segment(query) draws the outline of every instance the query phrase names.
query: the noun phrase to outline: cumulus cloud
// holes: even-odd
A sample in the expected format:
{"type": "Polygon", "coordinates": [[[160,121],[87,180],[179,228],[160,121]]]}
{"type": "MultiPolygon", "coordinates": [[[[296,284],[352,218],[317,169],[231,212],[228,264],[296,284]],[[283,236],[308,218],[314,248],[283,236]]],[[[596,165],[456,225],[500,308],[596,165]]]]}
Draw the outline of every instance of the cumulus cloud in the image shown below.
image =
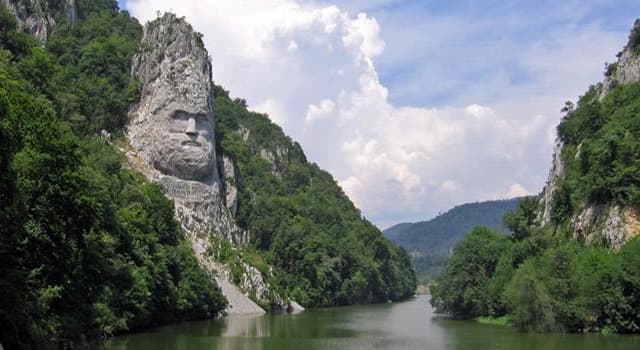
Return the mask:
{"type": "Polygon", "coordinates": [[[312,122],[315,120],[330,117],[333,115],[335,104],[332,100],[326,99],[323,99],[319,105],[309,104],[308,109],[305,120],[308,122],[312,122]]]}
{"type": "Polygon", "coordinates": [[[533,194],[521,185],[517,183],[510,185],[509,191],[508,191],[500,198],[509,198],[527,196],[533,194]]]}
{"type": "MultiPolygon", "coordinates": [[[[216,1],[129,0],[127,7],[140,20],[154,19],[157,10],[170,10],[185,17],[203,34],[206,45],[213,58],[214,80],[231,90],[232,94],[245,98],[253,109],[266,113],[302,144],[309,158],[334,174],[340,185],[366,216],[383,227],[398,221],[424,219],[433,214],[465,201],[518,196],[539,192],[547,172],[558,114],[535,108],[536,104],[551,102],[528,95],[510,103],[493,104],[476,92],[451,105],[425,106],[396,105],[390,101],[389,90],[381,81],[376,64],[389,47],[383,36],[384,29],[376,18],[366,13],[350,13],[332,5],[304,4],[289,0],[270,0],[227,2],[216,1]]],[[[530,66],[555,80],[562,78],[552,74],[560,74],[552,63],[555,48],[536,46],[534,53],[543,58],[527,61],[530,66]]],[[[427,80],[425,84],[448,84],[448,80],[427,80]]],[[[562,96],[552,101],[554,110],[561,106],[562,96]]]]}

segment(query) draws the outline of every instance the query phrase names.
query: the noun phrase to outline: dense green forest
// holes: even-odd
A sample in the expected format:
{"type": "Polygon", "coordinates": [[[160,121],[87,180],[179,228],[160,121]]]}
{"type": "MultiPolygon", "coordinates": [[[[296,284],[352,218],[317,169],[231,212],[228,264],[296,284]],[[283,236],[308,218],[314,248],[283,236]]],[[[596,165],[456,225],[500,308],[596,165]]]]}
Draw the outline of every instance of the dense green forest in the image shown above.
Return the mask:
{"type": "MultiPolygon", "coordinates": [[[[173,203],[164,196],[162,189],[126,167],[126,158],[111,145],[111,140],[122,140],[129,106],[139,98],[139,83],[131,78],[130,63],[143,33],[140,24],[110,0],[78,0],[76,22],[65,18],[59,1],[48,1],[48,8],[57,21],[44,47],[30,36],[16,31],[16,19],[0,4],[0,222],[0,321],[0,343],[7,349],[66,348],[112,335],[176,321],[209,318],[218,315],[227,304],[211,276],[201,269],[174,216],[173,203]]],[[[249,112],[243,100],[229,98],[229,93],[215,85],[218,150],[234,159],[239,175],[238,224],[253,234],[250,246],[241,248],[243,258],[266,273],[277,292],[306,306],[338,305],[403,299],[413,294],[416,282],[408,253],[390,243],[375,226],[365,220],[329,174],[307,161],[301,148],[263,115],[249,112]],[[260,155],[265,149],[277,155],[274,166],[260,155]],[[246,142],[238,131],[242,127],[251,133],[246,142]]]]}
{"type": "MultiPolygon", "coordinates": [[[[561,156],[566,169],[554,197],[552,223],[542,228],[537,221],[538,201],[534,199],[523,201],[517,211],[505,217],[505,221],[514,234],[509,238],[485,228],[477,228],[455,248],[453,255],[446,265],[445,273],[434,283],[432,303],[438,311],[462,318],[473,318],[481,316],[500,317],[505,316],[510,323],[523,330],[544,331],[598,331],[606,333],[640,333],[640,238],[631,239],[618,251],[612,250],[606,242],[580,242],[574,239],[570,220],[585,205],[600,204],[632,206],[640,204],[640,83],[615,84],[603,99],[599,99],[600,86],[592,86],[576,105],[568,104],[564,110],[566,114],[557,130],[564,147],[561,156]]],[[[640,22],[636,22],[627,47],[636,56],[640,45],[640,22]]]]}
{"type": "Polygon", "coordinates": [[[406,249],[411,253],[413,262],[418,278],[424,281],[430,281],[441,273],[453,247],[478,224],[506,233],[510,232],[503,222],[503,216],[517,208],[521,198],[516,198],[508,200],[503,200],[474,203],[469,203],[457,206],[446,212],[428,221],[406,224],[398,224],[384,231],[385,236],[394,243],[406,249]]]}
{"type": "Polygon", "coordinates": [[[16,32],[16,19],[0,4],[0,223],[0,341],[6,349],[64,348],[116,333],[182,320],[214,317],[225,307],[226,301],[210,276],[200,268],[174,217],[173,204],[167,200],[158,186],[147,183],[141,176],[124,169],[122,156],[95,134],[103,128],[117,134],[124,123],[128,106],[137,96],[136,82],[130,80],[129,65],[141,34],[141,26],[125,12],[118,11],[116,1],[78,1],[79,21],[70,23],[60,16],[55,31],[44,48],[28,35],[16,32]]]}
{"type": "Polygon", "coordinates": [[[417,284],[408,254],[388,241],[375,226],[363,218],[329,173],[308,162],[300,146],[284,134],[281,128],[271,122],[265,115],[248,111],[244,99],[230,99],[228,91],[214,87],[218,148],[235,161],[239,171],[239,195],[237,223],[252,234],[251,250],[274,268],[274,276],[269,282],[286,297],[295,300],[305,306],[321,306],[379,302],[404,299],[413,294],[417,284]],[[266,151],[276,156],[271,162],[263,156],[266,151]]]}
{"type": "Polygon", "coordinates": [[[431,287],[432,303],[439,312],[446,313],[458,318],[467,319],[479,317],[506,317],[508,322],[522,330],[537,331],[564,331],[568,332],[599,331],[606,333],[640,333],[640,240],[636,239],[629,242],[618,252],[613,252],[608,248],[600,246],[587,247],[572,239],[541,230],[534,230],[530,236],[508,237],[487,228],[478,227],[455,247],[453,256],[447,262],[445,271],[431,287]]]}

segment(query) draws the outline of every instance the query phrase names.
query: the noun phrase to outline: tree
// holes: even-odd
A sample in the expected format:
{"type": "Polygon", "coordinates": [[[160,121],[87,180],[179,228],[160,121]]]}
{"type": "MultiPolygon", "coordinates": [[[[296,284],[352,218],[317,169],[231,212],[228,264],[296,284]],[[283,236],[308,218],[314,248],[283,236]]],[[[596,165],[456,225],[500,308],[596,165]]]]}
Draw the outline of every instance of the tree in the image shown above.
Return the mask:
{"type": "Polygon", "coordinates": [[[512,212],[505,214],[504,219],[503,219],[506,226],[510,229],[513,234],[513,238],[517,240],[522,240],[532,235],[537,225],[538,205],[538,197],[526,197],[520,201],[518,209],[512,212]]]}
{"type": "Polygon", "coordinates": [[[520,330],[541,332],[550,331],[555,328],[555,321],[550,298],[543,283],[537,278],[532,264],[525,264],[518,270],[513,278],[506,288],[504,293],[508,308],[511,322],[520,330]]]}
{"type": "Polygon", "coordinates": [[[432,295],[431,302],[438,312],[447,313],[459,318],[472,318],[483,315],[489,315],[491,306],[489,288],[489,284],[495,272],[501,254],[508,245],[507,239],[499,233],[483,227],[475,227],[455,248],[453,254],[447,263],[444,272],[436,281],[431,291],[432,295]]]}

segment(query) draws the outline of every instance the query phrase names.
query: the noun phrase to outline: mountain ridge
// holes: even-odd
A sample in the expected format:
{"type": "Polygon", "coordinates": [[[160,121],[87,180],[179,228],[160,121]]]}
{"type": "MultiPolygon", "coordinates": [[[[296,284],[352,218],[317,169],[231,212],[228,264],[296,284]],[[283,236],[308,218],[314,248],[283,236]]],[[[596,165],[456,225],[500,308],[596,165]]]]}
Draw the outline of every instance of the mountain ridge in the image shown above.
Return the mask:
{"type": "MultiPolygon", "coordinates": [[[[307,160],[302,149],[265,115],[249,111],[243,99],[231,99],[228,92],[212,82],[210,60],[199,35],[184,19],[168,13],[144,28],[111,0],[85,0],[76,2],[73,21],[62,12],[35,14],[56,20],[46,24],[46,40],[42,41],[20,23],[20,14],[0,4],[0,184],[0,257],[0,322],[11,326],[0,329],[0,343],[6,347],[36,349],[75,347],[125,332],[134,332],[169,323],[210,318],[241,310],[298,311],[305,308],[403,300],[414,294],[416,279],[407,253],[384,238],[379,229],[365,219],[330,174],[307,160]],[[236,306],[222,295],[220,284],[227,294],[242,299],[236,306]]],[[[4,0],[23,5],[46,4],[35,0],[4,0]]]]}
{"type": "Polygon", "coordinates": [[[515,210],[523,197],[513,198],[513,199],[468,203],[458,205],[447,211],[429,220],[412,223],[402,223],[391,227],[383,231],[386,237],[396,244],[405,248],[412,257],[416,270],[420,277],[429,279],[435,277],[441,270],[452,248],[475,226],[482,225],[506,233],[510,232],[503,222],[503,216],[507,213],[515,210]]]}
{"type": "Polygon", "coordinates": [[[505,216],[505,222],[513,233],[509,238],[482,227],[477,227],[455,247],[443,273],[431,284],[432,304],[438,312],[464,319],[487,317],[506,319],[509,324],[523,331],[542,332],[559,332],[640,333],[640,326],[640,262],[640,18],[634,22],[627,44],[618,55],[618,62],[606,66],[604,81],[590,86],[575,104],[569,100],[561,110],[565,114],[557,128],[557,142],[547,183],[539,196],[523,200],[515,211],[505,216]]]}

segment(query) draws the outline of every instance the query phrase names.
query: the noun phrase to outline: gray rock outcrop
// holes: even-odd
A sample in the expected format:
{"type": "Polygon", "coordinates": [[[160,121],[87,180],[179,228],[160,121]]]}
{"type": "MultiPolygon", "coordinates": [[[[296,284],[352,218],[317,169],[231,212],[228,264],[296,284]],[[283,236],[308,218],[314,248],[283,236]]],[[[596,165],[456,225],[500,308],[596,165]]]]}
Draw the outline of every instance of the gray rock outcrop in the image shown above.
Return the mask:
{"type": "MultiPolygon", "coordinates": [[[[618,61],[610,68],[610,72],[603,81],[600,93],[600,99],[604,98],[615,84],[628,84],[640,81],[640,64],[639,51],[637,47],[633,47],[638,43],[629,42],[622,51],[618,55],[618,61]]],[[[632,33],[640,30],[640,21],[636,21],[632,30],[632,33]]]]}
{"type": "Polygon", "coordinates": [[[294,301],[290,301],[288,304],[287,308],[287,312],[291,314],[297,314],[302,312],[305,311],[305,308],[301,306],[301,305],[294,301]]]}
{"type": "MultiPolygon", "coordinates": [[[[575,215],[571,220],[574,238],[589,244],[598,242],[606,244],[616,250],[622,247],[626,241],[640,233],[640,209],[636,207],[624,207],[614,203],[595,204],[591,203],[584,203],[581,209],[577,210],[575,215]]],[[[640,51],[631,40],[618,55],[618,61],[610,66],[604,80],[599,87],[599,100],[603,99],[615,85],[628,84],[640,82],[640,51]]],[[[554,195],[565,174],[565,166],[562,158],[563,148],[562,140],[557,140],[549,176],[541,196],[539,213],[538,217],[542,226],[551,224],[551,216],[554,206],[554,195]]],[[[640,21],[635,22],[633,32],[640,32],[640,21]]],[[[580,155],[582,143],[576,149],[576,159],[580,155]]]]}
{"type": "Polygon", "coordinates": [[[139,52],[133,58],[132,73],[142,84],[140,101],[130,109],[126,135],[132,149],[126,153],[132,167],[144,173],[150,180],[160,183],[164,188],[167,196],[174,200],[176,215],[184,231],[188,235],[195,253],[202,265],[212,271],[229,302],[229,313],[259,313],[264,311],[247,296],[252,295],[260,296],[269,294],[269,286],[258,270],[247,265],[245,269],[248,278],[237,286],[233,286],[228,275],[229,268],[215,261],[211,251],[217,249],[213,242],[222,237],[237,246],[247,243],[249,239],[248,233],[237,226],[233,218],[237,201],[237,195],[235,167],[231,159],[223,156],[220,165],[224,178],[220,176],[215,146],[215,126],[210,59],[199,34],[183,19],[171,14],[166,15],[146,25],[139,52]]]}
{"type": "MultiPolygon", "coordinates": [[[[18,30],[31,34],[37,38],[41,43],[45,43],[50,32],[56,24],[55,20],[52,14],[52,9],[49,8],[49,2],[42,0],[2,0],[2,2],[16,18],[17,22],[18,30]]],[[[61,8],[59,9],[65,16],[75,22],[76,17],[76,0],[65,0],[60,3],[61,8]]]]}
{"type": "Polygon", "coordinates": [[[236,173],[235,164],[232,159],[225,155],[223,155],[222,160],[222,164],[224,184],[225,194],[226,192],[225,203],[227,208],[235,218],[238,202],[238,197],[237,178],[236,173]]]}
{"type": "Polygon", "coordinates": [[[256,315],[265,314],[265,311],[257,304],[249,298],[236,286],[224,278],[216,277],[216,282],[227,299],[230,302],[224,312],[228,315],[256,315]]]}
{"type": "Polygon", "coordinates": [[[285,166],[288,161],[289,151],[286,147],[281,146],[277,146],[273,151],[265,149],[261,149],[260,154],[261,158],[268,162],[271,168],[272,174],[276,176],[281,176],[282,170],[285,166]]]}
{"type": "Polygon", "coordinates": [[[211,84],[211,64],[201,39],[188,23],[172,14],[166,15],[146,25],[140,51],[133,57],[132,74],[142,82],[141,101],[131,108],[127,137],[136,154],[147,168],[147,174],[152,180],[162,184],[168,196],[175,201],[176,213],[186,233],[205,237],[212,233],[222,235],[236,244],[245,244],[248,240],[247,234],[236,226],[225,205],[223,189],[217,167],[215,147],[215,125],[211,84]]]}
{"type": "Polygon", "coordinates": [[[541,201],[541,211],[538,220],[543,226],[549,224],[551,221],[551,216],[553,209],[553,198],[558,186],[560,180],[564,173],[564,165],[561,158],[562,155],[563,145],[562,141],[558,138],[555,145],[554,150],[552,164],[546,184],[543,190],[541,201]]]}
{"type": "Polygon", "coordinates": [[[630,239],[640,234],[640,210],[636,207],[623,207],[619,205],[588,205],[575,216],[571,221],[574,231],[574,238],[589,244],[598,243],[603,243],[615,250],[619,249],[630,239]]]}

